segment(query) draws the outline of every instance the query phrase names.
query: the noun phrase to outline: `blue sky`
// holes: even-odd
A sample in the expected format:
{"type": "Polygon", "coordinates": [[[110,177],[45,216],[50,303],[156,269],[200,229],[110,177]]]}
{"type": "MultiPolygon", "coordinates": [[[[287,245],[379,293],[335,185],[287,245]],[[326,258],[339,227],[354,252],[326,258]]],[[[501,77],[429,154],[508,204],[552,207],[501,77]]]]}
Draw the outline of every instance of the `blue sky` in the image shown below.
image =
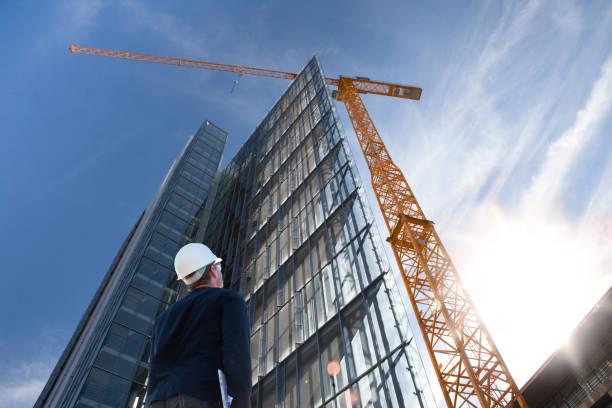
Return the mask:
{"type": "MultiPolygon", "coordinates": [[[[207,118],[230,133],[224,161],[230,159],[288,84],[282,80],[243,77],[230,95],[234,75],[230,74],[69,54],[69,44],[204,60],[297,72],[316,53],[328,76],[353,75],[423,87],[422,101],[416,102],[367,95],[364,100],[379,130],[429,218],[435,221],[439,232],[518,384],[523,384],[612,283],[612,4],[608,1],[461,2],[339,2],[201,2],[64,0],[52,2],[3,2],[0,6],[0,43],[5,55],[0,66],[0,126],[3,147],[0,151],[0,216],[4,290],[0,307],[0,408],[32,405],[126,234],[150,201],[169,166],[189,137],[207,118]]],[[[364,182],[370,180],[342,105],[337,106],[364,182]]]]}

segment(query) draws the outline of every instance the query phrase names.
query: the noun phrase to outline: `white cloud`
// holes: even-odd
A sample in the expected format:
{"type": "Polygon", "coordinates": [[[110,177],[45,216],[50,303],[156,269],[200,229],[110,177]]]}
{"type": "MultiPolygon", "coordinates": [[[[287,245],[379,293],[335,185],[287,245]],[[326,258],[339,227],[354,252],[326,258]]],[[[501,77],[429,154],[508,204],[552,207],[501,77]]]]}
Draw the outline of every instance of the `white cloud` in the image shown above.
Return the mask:
{"type": "Polygon", "coordinates": [[[524,206],[531,208],[536,206],[541,210],[550,210],[554,206],[563,190],[564,184],[567,179],[568,173],[582,149],[597,133],[603,121],[609,117],[612,100],[612,57],[611,55],[603,65],[601,75],[595,84],[585,107],[577,113],[575,123],[555,141],[548,148],[545,159],[539,173],[532,183],[524,198],[524,206]]]}
{"type": "Polygon", "coordinates": [[[577,32],[581,31],[583,24],[583,15],[574,0],[564,0],[560,2],[559,7],[554,7],[551,14],[554,21],[565,30],[577,32]]]}
{"type": "Polygon", "coordinates": [[[135,0],[122,1],[122,6],[129,10],[135,17],[131,20],[133,24],[138,24],[155,33],[165,41],[178,48],[177,52],[188,53],[188,55],[168,55],[172,57],[199,58],[208,55],[208,51],[217,43],[218,37],[209,34],[203,35],[186,22],[181,20],[170,13],[157,11],[152,10],[147,3],[142,3],[135,0]]]}
{"type": "Polygon", "coordinates": [[[32,406],[35,402],[43,388],[53,368],[55,361],[49,361],[43,362],[37,361],[25,361],[16,366],[8,367],[2,367],[2,375],[0,378],[0,408],[18,408],[26,406],[32,406]]]}
{"type": "Polygon", "coordinates": [[[102,0],[65,0],[63,3],[64,12],[68,15],[73,25],[77,28],[84,27],[88,27],[92,25],[99,14],[103,6],[102,0]]]}
{"type": "Polygon", "coordinates": [[[603,225],[607,225],[608,236],[612,239],[612,214],[609,213],[612,208],[612,149],[610,149],[610,153],[607,158],[606,162],[607,164],[593,193],[587,207],[583,218],[583,222],[598,222],[603,225]]]}

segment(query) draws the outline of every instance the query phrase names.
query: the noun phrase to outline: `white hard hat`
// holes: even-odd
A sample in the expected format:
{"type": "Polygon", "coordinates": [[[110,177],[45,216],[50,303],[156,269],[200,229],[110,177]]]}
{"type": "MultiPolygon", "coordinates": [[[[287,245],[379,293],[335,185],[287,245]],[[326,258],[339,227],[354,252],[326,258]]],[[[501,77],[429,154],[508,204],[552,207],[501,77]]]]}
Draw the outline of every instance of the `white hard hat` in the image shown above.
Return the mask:
{"type": "Polygon", "coordinates": [[[215,255],[207,246],[201,243],[191,243],[182,247],[175,256],[174,265],[177,276],[177,279],[182,279],[188,276],[202,268],[211,264],[223,261],[215,255]]]}

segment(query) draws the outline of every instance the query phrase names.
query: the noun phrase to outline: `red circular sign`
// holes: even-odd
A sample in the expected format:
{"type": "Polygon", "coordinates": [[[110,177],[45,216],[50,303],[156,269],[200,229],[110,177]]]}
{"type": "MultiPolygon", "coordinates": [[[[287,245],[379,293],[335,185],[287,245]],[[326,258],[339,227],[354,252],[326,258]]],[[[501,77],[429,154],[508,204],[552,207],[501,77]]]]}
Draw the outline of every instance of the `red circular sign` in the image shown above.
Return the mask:
{"type": "Polygon", "coordinates": [[[337,360],[331,360],[327,365],[327,374],[333,377],[337,376],[340,372],[341,371],[341,367],[337,360]]]}

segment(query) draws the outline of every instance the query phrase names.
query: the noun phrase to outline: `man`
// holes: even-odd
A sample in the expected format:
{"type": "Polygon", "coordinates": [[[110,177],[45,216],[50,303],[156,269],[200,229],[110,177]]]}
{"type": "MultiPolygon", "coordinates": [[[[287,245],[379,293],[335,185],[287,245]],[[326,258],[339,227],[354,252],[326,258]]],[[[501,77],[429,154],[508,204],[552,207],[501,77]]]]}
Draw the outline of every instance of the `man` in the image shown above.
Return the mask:
{"type": "Polygon", "coordinates": [[[231,408],[245,408],[250,406],[251,374],[249,324],[245,302],[240,294],[223,288],[220,259],[205,245],[198,243],[190,243],[179,249],[174,261],[177,278],[184,281],[190,294],[172,305],[157,318],[153,334],[147,391],[147,406],[153,408],[217,408],[222,406],[218,370],[225,372],[228,393],[233,399],[231,408]]]}

